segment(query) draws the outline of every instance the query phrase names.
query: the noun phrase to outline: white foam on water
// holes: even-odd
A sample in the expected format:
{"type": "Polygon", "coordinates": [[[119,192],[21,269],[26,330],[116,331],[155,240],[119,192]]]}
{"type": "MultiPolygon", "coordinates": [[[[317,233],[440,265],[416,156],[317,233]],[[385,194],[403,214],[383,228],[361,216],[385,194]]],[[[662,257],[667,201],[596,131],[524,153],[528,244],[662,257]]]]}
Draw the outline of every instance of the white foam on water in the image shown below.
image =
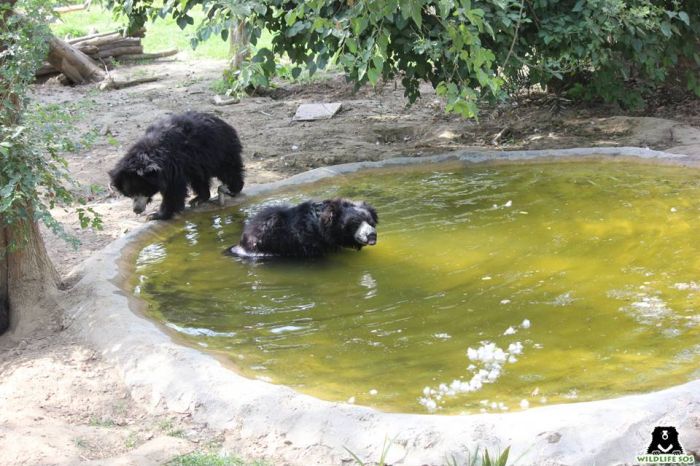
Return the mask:
{"type": "MultiPolygon", "coordinates": [[[[456,379],[449,383],[440,383],[435,387],[427,386],[423,388],[422,395],[418,399],[418,403],[431,412],[437,411],[447,398],[454,397],[460,394],[475,392],[479,390],[486,384],[491,384],[496,382],[502,374],[505,366],[517,362],[517,357],[523,353],[524,347],[521,341],[516,341],[509,344],[506,351],[495,343],[490,341],[482,341],[477,348],[468,347],[465,353],[471,364],[466,369],[472,376],[467,380],[456,379]]],[[[487,400],[482,400],[480,404],[490,406],[492,410],[499,410],[504,411],[509,409],[505,404],[494,401],[489,405],[487,400]]],[[[512,335],[517,331],[511,326],[506,330],[505,335],[512,335]]],[[[529,328],[529,320],[525,319],[527,326],[522,328],[529,328]]]]}

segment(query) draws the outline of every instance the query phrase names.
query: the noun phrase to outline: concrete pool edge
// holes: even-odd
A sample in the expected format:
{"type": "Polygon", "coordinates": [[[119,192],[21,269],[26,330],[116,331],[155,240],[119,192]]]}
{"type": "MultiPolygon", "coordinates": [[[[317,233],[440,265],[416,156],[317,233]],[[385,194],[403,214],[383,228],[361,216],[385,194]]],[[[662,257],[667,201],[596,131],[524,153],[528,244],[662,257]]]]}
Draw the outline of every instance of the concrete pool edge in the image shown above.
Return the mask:
{"type": "MultiPolygon", "coordinates": [[[[284,387],[245,378],[226,368],[213,357],[176,343],[154,323],[130,311],[128,293],[118,286],[126,273],[119,265],[124,252],[142,234],[157,231],[157,226],[147,225],[112,243],[103,251],[86,262],[84,278],[69,292],[69,315],[76,330],[118,368],[135,397],[177,412],[190,413],[196,420],[217,428],[229,429],[242,439],[242,453],[269,456],[293,464],[339,464],[350,457],[343,447],[370,461],[378,459],[386,438],[395,440],[389,452],[390,462],[396,464],[443,464],[452,454],[458,459],[478,446],[496,449],[511,446],[512,458],[522,457],[518,464],[634,464],[636,455],[644,453],[655,425],[673,425],[679,430],[681,442],[687,450],[697,451],[700,446],[699,418],[700,380],[654,393],[593,402],[542,407],[514,413],[452,416],[383,413],[367,408],[319,400],[284,387]]],[[[561,150],[504,152],[465,151],[418,158],[402,158],[342,165],[314,170],[274,183],[248,187],[244,193],[253,195],[363,169],[423,163],[509,161],[585,156],[632,157],[668,163],[698,163],[693,157],[635,148],[592,148],[561,150]]]]}

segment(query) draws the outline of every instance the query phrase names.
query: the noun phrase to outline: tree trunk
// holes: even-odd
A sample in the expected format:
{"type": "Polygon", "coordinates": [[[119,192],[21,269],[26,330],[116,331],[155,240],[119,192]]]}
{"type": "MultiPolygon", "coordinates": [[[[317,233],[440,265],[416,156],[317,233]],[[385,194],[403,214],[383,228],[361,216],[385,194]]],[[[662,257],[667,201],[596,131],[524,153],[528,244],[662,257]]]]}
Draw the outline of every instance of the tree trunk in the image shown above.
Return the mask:
{"type": "MultiPolygon", "coordinates": [[[[0,263],[0,334],[2,334],[9,328],[10,322],[10,295],[8,266],[5,260],[1,260],[0,263]]],[[[0,231],[0,245],[6,248],[6,233],[4,229],[3,231],[0,231]]]]}
{"type": "MultiPolygon", "coordinates": [[[[57,299],[59,276],[49,258],[37,223],[32,221],[27,227],[28,240],[20,248],[12,252],[6,252],[0,259],[0,333],[9,330],[11,337],[22,338],[39,330],[57,328],[60,317],[57,306],[57,299]]],[[[6,250],[7,246],[21,240],[17,236],[22,226],[18,225],[0,230],[0,249],[6,250]]]]}
{"type": "Polygon", "coordinates": [[[93,62],[89,57],[73,46],[58,38],[51,36],[49,40],[49,44],[50,48],[48,58],[49,63],[55,68],[63,73],[71,82],[79,84],[93,82],[99,82],[105,79],[106,73],[93,62]]]}
{"type": "Polygon", "coordinates": [[[245,22],[243,20],[239,20],[234,28],[232,28],[230,32],[229,52],[232,57],[230,62],[232,70],[239,70],[243,61],[248,57],[249,51],[249,39],[246,30],[245,22]]]}

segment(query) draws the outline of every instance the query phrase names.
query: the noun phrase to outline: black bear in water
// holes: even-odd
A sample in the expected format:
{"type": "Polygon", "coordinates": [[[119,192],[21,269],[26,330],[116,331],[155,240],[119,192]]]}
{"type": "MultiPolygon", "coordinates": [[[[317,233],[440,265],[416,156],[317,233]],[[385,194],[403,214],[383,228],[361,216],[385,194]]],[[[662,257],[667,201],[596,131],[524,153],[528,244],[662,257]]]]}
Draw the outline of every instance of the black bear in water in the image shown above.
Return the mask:
{"type": "Polygon", "coordinates": [[[195,112],[187,112],[162,118],[147,128],[145,135],[135,143],[109,173],[112,185],[122,194],[133,199],[133,211],[140,215],[156,193],[161,192],[162,200],[159,211],[149,216],[148,220],[166,220],[184,209],[188,184],[197,196],[189,202],[193,205],[207,201],[210,196],[210,179],[216,176],[223,184],[230,195],[238,194],[244,186],[244,168],[241,155],[242,147],[236,132],[229,124],[214,115],[195,112]]]}
{"type": "Polygon", "coordinates": [[[296,257],[317,257],[329,252],[336,251],[343,247],[360,250],[363,246],[376,244],[378,218],[375,208],[364,202],[355,202],[345,199],[333,199],[319,202],[308,201],[295,206],[272,206],[265,208],[246,223],[239,244],[228,249],[229,253],[241,257],[262,257],[273,256],[296,257]]]}

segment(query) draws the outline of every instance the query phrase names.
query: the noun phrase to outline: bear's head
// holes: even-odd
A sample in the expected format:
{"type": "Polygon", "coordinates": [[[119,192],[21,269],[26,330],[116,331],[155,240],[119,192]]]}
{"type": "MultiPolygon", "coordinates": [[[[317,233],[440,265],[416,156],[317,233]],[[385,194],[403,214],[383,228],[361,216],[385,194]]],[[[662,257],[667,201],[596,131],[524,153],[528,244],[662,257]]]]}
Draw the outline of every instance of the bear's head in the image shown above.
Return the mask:
{"type": "Polygon", "coordinates": [[[142,213],[145,209],[146,205],[151,202],[152,198],[159,190],[159,179],[161,168],[151,157],[138,146],[133,146],[123,159],[119,162],[115,168],[109,171],[111,185],[123,195],[133,199],[133,211],[138,214],[142,213]]]}
{"type": "Polygon", "coordinates": [[[376,210],[365,202],[355,202],[345,199],[325,200],[320,216],[321,224],[327,239],[339,246],[358,249],[368,245],[375,245],[377,241],[376,225],[378,224],[378,218],[376,210]]]}

